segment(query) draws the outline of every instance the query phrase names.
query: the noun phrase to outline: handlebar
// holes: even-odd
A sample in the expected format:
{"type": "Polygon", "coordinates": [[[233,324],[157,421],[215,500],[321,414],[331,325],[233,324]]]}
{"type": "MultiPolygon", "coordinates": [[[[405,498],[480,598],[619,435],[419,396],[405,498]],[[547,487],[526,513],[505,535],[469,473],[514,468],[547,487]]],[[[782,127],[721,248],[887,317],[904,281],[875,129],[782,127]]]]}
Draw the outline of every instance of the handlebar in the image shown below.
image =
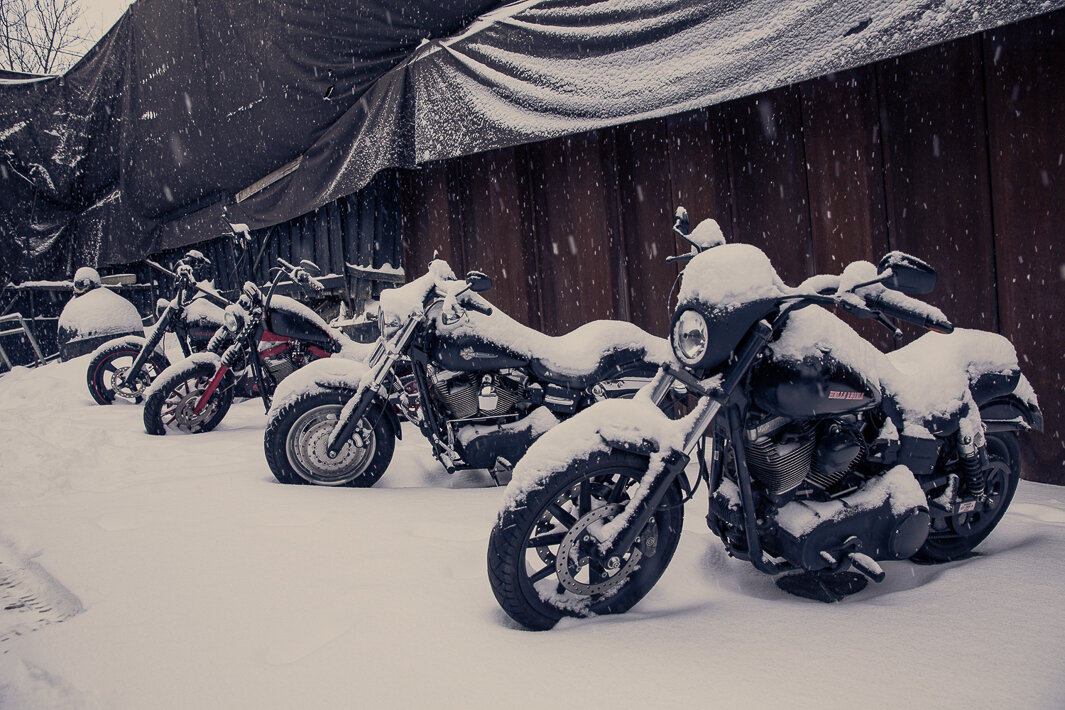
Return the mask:
{"type": "Polygon", "coordinates": [[[322,292],[324,288],[320,281],[301,266],[295,266],[280,258],[276,259],[282,266],[290,280],[301,286],[309,287],[316,292],[322,292]]]}
{"type": "Polygon", "coordinates": [[[903,306],[887,302],[878,295],[866,299],[869,308],[885,316],[908,322],[932,331],[948,334],[954,331],[954,326],[948,320],[936,318],[932,315],[909,309],[903,306]]]}
{"type": "Polygon", "coordinates": [[[464,302],[463,306],[468,310],[472,310],[485,315],[492,315],[493,311],[492,307],[481,304],[471,300],[464,302]]]}

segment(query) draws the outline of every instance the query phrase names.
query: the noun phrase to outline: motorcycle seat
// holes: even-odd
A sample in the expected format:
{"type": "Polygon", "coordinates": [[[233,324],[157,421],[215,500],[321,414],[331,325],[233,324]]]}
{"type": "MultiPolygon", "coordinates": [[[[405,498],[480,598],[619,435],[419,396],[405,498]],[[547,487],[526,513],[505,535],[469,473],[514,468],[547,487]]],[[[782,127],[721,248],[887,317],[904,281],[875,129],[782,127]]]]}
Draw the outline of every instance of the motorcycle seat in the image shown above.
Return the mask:
{"type": "Polygon", "coordinates": [[[927,333],[909,344],[885,356],[890,366],[881,372],[881,381],[886,393],[894,399],[902,413],[904,420],[919,424],[932,431],[950,430],[967,413],[969,401],[978,406],[996,397],[1011,393],[1017,388],[1021,375],[1015,350],[1007,339],[997,334],[977,330],[957,329],[951,334],[927,333]]]}
{"type": "Polygon", "coordinates": [[[629,322],[599,320],[585,324],[562,336],[551,336],[518,323],[497,308],[491,315],[470,312],[470,317],[454,327],[456,333],[463,332],[526,361],[537,378],[572,389],[582,389],[644,363],[649,376],[664,362],[672,360],[672,352],[667,340],[652,335],[629,322]]]}

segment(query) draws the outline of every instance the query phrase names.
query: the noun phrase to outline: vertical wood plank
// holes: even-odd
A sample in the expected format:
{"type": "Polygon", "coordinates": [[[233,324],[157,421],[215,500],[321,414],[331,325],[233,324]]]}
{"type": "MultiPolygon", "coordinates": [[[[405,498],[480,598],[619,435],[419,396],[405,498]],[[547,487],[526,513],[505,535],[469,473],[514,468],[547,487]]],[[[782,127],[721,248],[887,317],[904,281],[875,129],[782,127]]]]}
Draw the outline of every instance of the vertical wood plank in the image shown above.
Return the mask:
{"type": "Polygon", "coordinates": [[[734,240],[752,244],[766,252],[781,277],[788,283],[797,283],[813,272],[814,262],[808,207],[805,160],[803,148],[800,99],[798,89],[792,86],[731,102],[723,107],[726,114],[730,143],[730,169],[734,190],[734,240]]]}
{"type": "Polygon", "coordinates": [[[630,320],[651,333],[664,337],[669,332],[668,293],[678,272],[676,266],[665,261],[666,257],[677,253],[676,239],[672,231],[673,200],[670,180],[668,126],[666,119],[656,119],[618,127],[617,132],[618,196],[620,204],[620,221],[625,254],[629,296],[630,320]]]}
{"type": "Polygon", "coordinates": [[[515,149],[509,148],[471,156],[468,160],[470,169],[468,187],[470,198],[465,204],[468,211],[463,220],[465,255],[469,268],[484,271],[493,279],[493,288],[486,296],[501,309],[517,321],[536,328],[540,323],[535,260],[530,250],[526,249],[533,226],[522,219],[528,212],[523,206],[528,194],[520,183],[520,165],[515,149]]]}
{"type": "Polygon", "coordinates": [[[611,317],[616,310],[617,290],[610,263],[611,237],[609,230],[611,207],[604,196],[605,177],[601,160],[599,136],[594,132],[538,144],[532,154],[532,175],[539,175],[542,182],[534,192],[534,216],[541,279],[542,325],[546,332],[555,334],[567,332],[591,320],[611,317]]]}
{"type": "Polygon", "coordinates": [[[935,291],[926,298],[944,310],[958,326],[995,329],[997,325],[988,162],[979,37],[969,37],[920,51],[877,65],[883,130],[889,235],[892,246],[925,259],[937,269],[939,280],[935,291]]]}
{"type": "Polygon", "coordinates": [[[1045,421],[1045,434],[1022,436],[1026,479],[1065,485],[1065,378],[1060,364],[1065,347],[1065,243],[1062,239],[1062,225],[1065,221],[1065,134],[1062,130],[1065,109],[1065,11],[988,32],[983,45],[986,72],[992,189],[995,227],[995,253],[1001,330],[1017,347],[1021,366],[1038,394],[1045,421]]]}

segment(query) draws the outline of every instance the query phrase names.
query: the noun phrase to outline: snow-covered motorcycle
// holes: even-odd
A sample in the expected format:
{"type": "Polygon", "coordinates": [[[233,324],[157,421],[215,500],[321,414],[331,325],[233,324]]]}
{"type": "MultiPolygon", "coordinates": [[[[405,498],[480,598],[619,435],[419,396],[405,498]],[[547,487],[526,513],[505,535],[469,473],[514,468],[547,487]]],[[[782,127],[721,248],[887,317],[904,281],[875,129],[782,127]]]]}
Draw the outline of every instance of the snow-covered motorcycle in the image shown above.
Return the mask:
{"type": "Polygon", "coordinates": [[[366,362],[326,361],[314,363],[285,382],[275,397],[264,439],[266,459],[279,482],[369,487],[385,473],[401,433],[399,411],[418,427],[447,471],[486,467],[494,476],[508,469],[540,435],[565,418],[599,400],[631,395],[650,380],[660,362],[670,358],[668,343],[628,323],[597,321],[555,338],[518,324],[478,295],[492,286],[489,277],[476,271],[460,281],[445,261],[433,260],[427,273],[403,286],[383,292],[377,318],[381,333],[373,352],[366,362]],[[413,394],[400,378],[413,377],[413,394]]]}
{"type": "Polygon", "coordinates": [[[184,356],[204,351],[217,328],[221,327],[223,310],[230,302],[218,295],[204,282],[211,262],[197,250],[190,250],[171,271],[152,261],[146,262],[174,279],[174,295],[161,310],[154,328],[148,337],[124,336],[107,341],[93,352],[87,369],[86,380],[90,394],[97,404],[107,405],[119,399],[140,402],[146,389],[170,363],[161,346],[166,333],[174,333],[184,356]]]}
{"type": "Polygon", "coordinates": [[[323,288],[310,271],[318,272],[317,266],[306,260],[296,267],[279,258],[275,273],[265,293],[251,281],[245,283],[238,301],[224,309],[224,324],[214,334],[205,352],[195,353],[167,368],[145,392],[144,425],[148,434],[163,435],[169,432],[200,433],[212,430],[226,415],[236,395],[247,397],[260,396],[268,409],[277,384],[296,370],[314,360],[341,352],[351,341],[341,333],[330,327],[310,308],[289,297],[275,293],[281,278],[317,292],[323,288]]]}
{"type": "MultiPolygon", "coordinates": [[[[588,410],[541,437],[516,467],[488,545],[488,575],[498,602],[511,617],[529,629],[549,629],[562,617],[624,612],[642,599],[662,575],[677,546],[690,487],[685,470],[694,451],[709,492],[708,524],[730,553],[768,574],[795,571],[776,580],[781,589],[809,598],[835,602],[885,577],[880,560],[948,561],[967,555],[997,525],[1014,495],[1021,469],[1017,432],[1043,429],[1035,394],[1020,371],[1014,347],[999,334],[954,328],[939,310],[908,295],[930,292],[936,272],[921,260],[896,251],[885,256],[876,267],[866,261],[849,264],[841,275],[814,276],[795,289],[784,284],[760,249],[698,238],[684,270],[670,340],[677,363],[663,365],[652,384],[631,400],[588,410]],[[896,332],[890,317],[935,331],[885,356],[824,307],[836,307],[856,317],[876,319],[896,332]],[[679,384],[698,397],[691,413],[670,420],[654,405],[679,384]]],[[[676,231],[687,237],[687,214],[679,209],[676,231]]]]}

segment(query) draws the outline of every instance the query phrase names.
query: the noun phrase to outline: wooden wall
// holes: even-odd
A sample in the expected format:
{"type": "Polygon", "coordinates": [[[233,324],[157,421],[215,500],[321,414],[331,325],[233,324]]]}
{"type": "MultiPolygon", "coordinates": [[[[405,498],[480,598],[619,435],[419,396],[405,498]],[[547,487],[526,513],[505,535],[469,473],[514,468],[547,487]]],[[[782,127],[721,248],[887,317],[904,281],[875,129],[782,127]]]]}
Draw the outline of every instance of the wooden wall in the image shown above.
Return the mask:
{"type": "MultiPolygon", "coordinates": [[[[1065,348],[1065,248],[1060,229],[1065,219],[1065,13],[1059,12],[882,62],[690,113],[428,165],[402,177],[405,264],[410,275],[417,275],[437,249],[458,272],[477,267],[494,277],[492,300],[515,318],[550,333],[562,333],[594,318],[626,318],[659,335],[668,334],[667,297],[678,270],[663,259],[686,248],[671,235],[671,214],[678,204],[687,207],[694,223],[710,215],[719,221],[728,239],[756,244],[768,254],[784,279],[793,284],[813,273],[834,272],[855,259],[875,261],[887,250],[900,249],[929,260],[939,271],[939,284],[928,300],[943,309],[957,326],[998,330],[1012,339],[1041,401],[1047,433],[1023,437],[1027,479],[1065,484],[1065,400],[1060,362],[1065,348]]],[[[889,340],[863,323],[862,331],[887,348],[889,340]]]]}

